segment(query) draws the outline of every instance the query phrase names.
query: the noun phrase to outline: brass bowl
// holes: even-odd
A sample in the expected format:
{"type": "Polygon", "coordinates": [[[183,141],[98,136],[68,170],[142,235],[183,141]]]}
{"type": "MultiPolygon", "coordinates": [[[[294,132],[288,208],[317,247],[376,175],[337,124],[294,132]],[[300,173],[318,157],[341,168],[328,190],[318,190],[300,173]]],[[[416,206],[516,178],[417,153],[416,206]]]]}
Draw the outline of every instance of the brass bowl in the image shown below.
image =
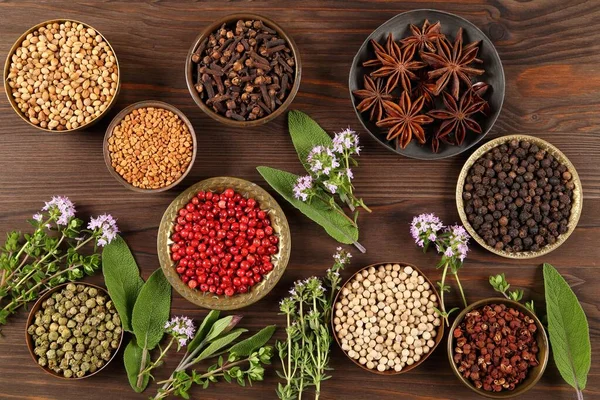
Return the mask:
{"type": "Polygon", "coordinates": [[[37,129],[47,132],[54,133],[70,133],[80,131],[89,127],[98,122],[101,118],[105,116],[114,105],[121,89],[121,72],[120,67],[116,53],[110,43],[101,32],[89,24],[73,19],[52,19],[36,24],[23,33],[14,43],[9,52],[5,61],[4,70],[4,85],[5,93],[14,111],[26,122],[37,129]],[[48,24],[58,23],[60,24],[69,21],[75,24],[81,24],[88,28],[94,29],[103,39],[107,43],[115,58],[117,69],[117,73],[118,79],[117,84],[117,88],[113,97],[103,112],[98,116],[88,123],[69,130],[53,130],[41,127],[32,123],[21,111],[18,107],[12,95],[12,91],[8,84],[8,75],[10,71],[11,59],[17,49],[29,34],[48,24]]]}
{"type": "Polygon", "coordinates": [[[434,338],[435,344],[427,354],[423,354],[420,360],[412,365],[403,367],[402,371],[388,370],[381,372],[376,369],[370,369],[361,364],[356,360],[348,356],[348,354],[343,350],[335,328],[334,320],[335,318],[335,306],[337,303],[341,292],[346,285],[353,280],[355,276],[368,268],[391,264],[398,264],[403,267],[410,266],[420,274],[430,286],[430,290],[435,294],[438,300],[440,298],[435,286],[423,272],[413,264],[402,262],[380,262],[382,263],[371,264],[357,271],[343,284],[338,292],[332,305],[331,322],[332,332],[336,342],[344,354],[356,365],[366,371],[380,375],[399,375],[410,371],[416,368],[420,365],[435,351],[442,339],[444,334],[444,321],[442,320],[434,338]]]}
{"type": "Polygon", "coordinates": [[[193,99],[200,109],[213,119],[226,125],[239,128],[246,127],[253,127],[265,124],[276,118],[284,112],[294,100],[300,86],[302,68],[299,49],[294,41],[283,29],[283,28],[268,18],[258,15],[250,13],[239,13],[225,16],[212,23],[195,39],[190,48],[187,55],[185,65],[185,76],[188,89],[193,99]],[[195,66],[191,59],[194,52],[203,40],[218,29],[224,24],[234,23],[239,19],[250,20],[261,20],[266,25],[275,30],[281,38],[285,40],[292,51],[293,56],[295,60],[295,67],[294,82],[287,96],[281,105],[270,114],[260,119],[248,121],[239,121],[228,118],[215,112],[209,107],[205,103],[200,97],[195,88],[193,73],[195,66]]]}
{"type": "Polygon", "coordinates": [[[447,343],[447,351],[448,357],[452,370],[462,383],[478,394],[482,396],[494,399],[504,399],[514,397],[523,394],[532,388],[539,380],[542,376],[547,366],[549,355],[549,344],[547,335],[543,326],[537,316],[520,303],[504,298],[488,298],[476,302],[470,305],[459,314],[452,325],[449,332],[447,343]],[[511,391],[491,392],[476,388],[469,380],[461,375],[453,359],[454,353],[454,344],[455,340],[453,334],[454,330],[458,327],[468,312],[489,304],[504,304],[509,307],[517,309],[533,319],[537,327],[536,335],[536,339],[539,350],[538,357],[539,365],[529,369],[526,379],[523,381],[511,391]]]}
{"type": "Polygon", "coordinates": [[[31,335],[29,335],[27,331],[29,326],[32,325],[35,318],[35,314],[41,309],[42,303],[50,297],[54,293],[63,290],[68,284],[72,283],[78,285],[82,285],[95,288],[110,300],[110,296],[105,288],[93,284],[81,282],[69,282],[57,286],[45,292],[36,302],[30,310],[25,328],[25,338],[29,352],[36,365],[49,374],[55,377],[70,381],[85,379],[95,375],[107,367],[107,366],[116,356],[122,344],[124,333],[123,328],[119,340],[119,344],[117,348],[112,350],[111,358],[99,369],[82,377],[67,378],[57,373],[46,367],[43,367],[38,364],[38,357],[34,352],[34,342],[31,335]]]}
{"type": "Polygon", "coordinates": [[[456,189],[456,202],[459,215],[463,225],[471,236],[484,248],[493,253],[506,258],[517,259],[528,259],[542,256],[556,249],[565,242],[574,230],[577,225],[581,215],[583,197],[581,181],[574,166],[564,154],[557,148],[546,141],[536,137],[526,135],[516,134],[501,137],[490,141],[478,148],[468,159],[465,163],[460,173],[456,189]],[[502,250],[498,250],[488,245],[477,233],[471,225],[464,210],[464,204],[462,196],[463,188],[469,171],[478,159],[494,148],[502,144],[509,142],[514,139],[529,141],[554,156],[559,162],[567,167],[572,176],[572,180],[575,184],[567,232],[559,236],[554,244],[544,246],[538,251],[509,252],[502,250]]]}
{"type": "Polygon", "coordinates": [[[291,251],[291,237],[288,223],[283,211],[272,196],[256,184],[242,179],[231,177],[213,177],[194,184],[183,192],[169,205],[162,218],[158,232],[157,245],[157,250],[161,267],[166,277],[175,290],[190,302],[205,308],[217,310],[232,310],[242,308],[252,304],[266,296],[275,286],[282,276],[288,263],[291,251]],[[260,208],[268,212],[275,234],[279,237],[278,252],[271,256],[274,267],[268,274],[264,275],[262,281],[255,285],[246,293],[236,294],[230,297],[206,293],[188,287],[180,278],[175,269],[175,264],[171,258],[170,246],[172,242],[171,237],[179,209],[186,204],[200,191],[221,192],[227,188],[231,188],[246,198],[252,197],[256,200],[260,208]]]}
{"type": "Polygon", "coordinates": [[[196,157],[197,149],[197,140],[193,126],[187,117],[178,109],[170,104],[159,101],[146,100],[129,105],[117,114],[113,119],[107,128],[104,138],[103,145],[103,152],[105,163],[110,173],[115,179],[128,188],[136,192],[143,193],[153,193],[166,191],[176,186],[188,175],[192,168],[196,157]],[[130,113],[136,109],[148,107],[161,108],[170,111],[177,115],[184,123],[187,127],[192,137],[192,157],[190,163],[184,173],[175,181],[169,185],[155,189],[148,189],[137,187],[128,182],[113,168],[109,150],[108,151],[109,140],[112,135],[114,128],[130,113]]]}

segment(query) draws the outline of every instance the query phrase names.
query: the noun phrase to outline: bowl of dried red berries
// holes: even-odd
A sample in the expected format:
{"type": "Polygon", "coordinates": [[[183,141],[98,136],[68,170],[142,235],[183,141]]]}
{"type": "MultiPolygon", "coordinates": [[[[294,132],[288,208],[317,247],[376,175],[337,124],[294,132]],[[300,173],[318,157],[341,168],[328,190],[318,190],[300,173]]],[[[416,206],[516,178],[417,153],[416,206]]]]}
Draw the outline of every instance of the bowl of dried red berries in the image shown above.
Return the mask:
{"type": "Polygon", "coordinates": [[[352,101],[358,117],[366,130],[385,147],[399,154],[418,159],[439,159],[454,156],[472,147],[490,131],[500,113],[504,97],[505,81],[501,60],[491,40],[472,23],[456,15],[439,11],[422,9],[399,14],[378,27],[365,41],[354,58],[349,75],[349,87],[352,101]]]}
{"type": "Polygon", "coordinates": [[[230,177],[214,177],[195,184],[183,192],[171,203],[162,217],[157,240],[159,260],[164,273],[175,290],[192,303],[209,309],[230,310],[245,307],[261,299],[274,287],[284,273],[290,256],[291,246],[290,230],[284,213],[272,196],[259,186],[249,181],[230,177]]]}
{"type": "Polygon", "coordinates": [[[539,381],[547,365],[549,354],[548,338],[541,322],[532,311],[520,303],[504,298],[489,298],[471,304],[459,314],[451,327],[447,345],[449,360],[454,374],[468,387],[479,394],[489,398],[502,399],[521,395],[530,389],[539,381]]]}

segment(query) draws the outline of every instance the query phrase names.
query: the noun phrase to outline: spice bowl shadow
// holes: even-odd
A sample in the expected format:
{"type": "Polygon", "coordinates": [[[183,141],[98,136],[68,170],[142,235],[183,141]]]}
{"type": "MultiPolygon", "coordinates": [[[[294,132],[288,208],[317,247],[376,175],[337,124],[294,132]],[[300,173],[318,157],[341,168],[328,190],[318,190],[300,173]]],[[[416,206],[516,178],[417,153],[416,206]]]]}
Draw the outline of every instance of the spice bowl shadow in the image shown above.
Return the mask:
{"type": "Polygon", "coordinates": [[[30,354],[36,365],[37,365],[47,373],[57,378],[63,379],[68,381],[85,379],[97,374],[106,368],[115,357],[119,351],[121,347],[124,335],[124,330],[122,330],[117,348],[112,350],[112,354],[110,358],[103,366],[92,373],[79,377],[67,378],[57,373],[46,367],[39,365],[37,356],[34,352],[35,345],[32,337],[27,331],[29,326],[33,324],[35,318],[35,314],[41,309],[43,302],[52,296],[52,294],[62,290],[70,283],[80,284],[92,288],[96,289],[110,299],[108,292],[105,288],[90,283],[78,282],[69,282],[57,286],[47,291],[38,299],[30,310],[25,328],[26,343],[30,354]]]}
{"type": "Polygon", "coordinates": [[[197,152],[197,141],[195,132],[192,124],[182,111],[171,105],[160,101],[147,100],[135,103],[128,106],[119,112],[113,119],[108,126],[104,137],[103,146],[103,152],[105,163],[110,174],[123,185],[131,190],[141,193],[153,193],[166,191],[173,188],[183,181],[193,167],[197,152]],[[166,186],[154,189],[147,189],[134,186],[123,178],[115,169],[112,165],[111,158],[111,154],[109,150],[109,140],[112,135],[115,128],[124,118],[134,110],[147,107],[160,108],[170,111],[179,117],[186,126],[192,138],[192,151],[191,160],[186,169],[177,180],[166,186]]]}
{"type": "Polygon", "coordinates": [[[101,32],[89,24],[72,19],[52,19],[36,24],[23,33],[14,43],[8,53],[5,62],[3,76],[5,93],[12,108],[18,116],[31,126],[42,131],[56,134],[71,133],[80,131],[86,129],[95,124],[101,119],[108,114],[111,109],[115,104],[121,88],[121,71],[116,53],[110,43],[101,32]],[[106,43],[112,52],[115,59],[115,63],[117,68],[117,86],[114,94],[110,101],[100,115],[90,121],[89,123],[81,125],[76,128],[68,130],[60,130],[44,128],[31,122],[18,107],[14,98],[11,94],[11,90],[8,83],[8,77],[10,70],[12,57],[29,34],[36,31],[40,28],[49,24],[58,23],[60,24],[68,21],[76,24],[80,24],[87,28],[92,28],[106,43]]]}
{"type": "Polygon", "coordinates": [[[523,394],[535,386],[545,371],[549,357],[549,344],[547,335],[541,322],[534,313],[518,302],[504,298],[488,298],[476,302],[470,305],[461,312],[457,317],[450,328],[447,343],[447,352],[452,371],[461,382],[479,395],[494,399],[503,399],[515,397],[523,394]],[[538,356],[539,364],[529,370],[527,377],[511,391],[491,392],[476,388],[468,379],[462,376],[453,360],[454,355],[455,341],[453,333],[458,327],[469,312],[476,309],[483,307],[490,304],[503,304],[508,307],[516,309],[534,320],[537,328],[536,333],[536,341],[539,349],[538,356]]]}
{"type": "Polygon", "coordinates": [[[193,42],[187,54],[185,65],[185,76],[188,89],[194,101],[202,111],[212,118],[219,122],[229,126],[238,128],[259,126],[267,123],[284,113],[293,101],[298,91],[300,86],[302,66],[299,49],[292,37],[285,32],[282,27],[268,18],[256,14],[246,13],[228,15],[217,20],[207,27],[204,30],[193,42]],[[213,111],[200,97],[195,87],[194,74],[195,65],[192,61],[192,56],[203,40],[209,36],[224,24],[229,24],[234,23],[238,20],[260,20],[267,26],[275,30],[279,36],[285,40],[291,49],[293,57],[295,61],[294,82],[283,103],[270,114],[262,118],[254,120],[240,121],[228,118],[213,111]]]}
{"type": "Polygon", "coordinates": [[[342,348],[341,342],[335,329],[335,325],[334,321],[335,317],[335,306],[338,302],[341,291],[359,274],[372,267],[377,267],[392,264],[390,265],[398,264],[402,267],[410,267],[417,271],[425,280],[430,285],[430,289],[439,301],[439,295],[434,285],[424,273],[419,268],[412,264],[403,262],[382,262],[378,263],[372,264],[360,269],[344,282],[337,294],[332,305],[331,322],[331,329],[336,342],[343,353],[356,365],[362,369],[371,373],[390,376],[395,375],[399,375],[411,371],[419,366],[433,353],[440,343],[444,335],[445,325],[442,320],[436,331],[436,335],[434,339],[435,344],[430,350],[430,351],[422,356],[420,360],[413,364],[403,367],[401,371],[395,371],[394,369],[383,371],[383,372],[376,369],[370,369],[360,363],[356,360],[350,357],[342,348]]]}

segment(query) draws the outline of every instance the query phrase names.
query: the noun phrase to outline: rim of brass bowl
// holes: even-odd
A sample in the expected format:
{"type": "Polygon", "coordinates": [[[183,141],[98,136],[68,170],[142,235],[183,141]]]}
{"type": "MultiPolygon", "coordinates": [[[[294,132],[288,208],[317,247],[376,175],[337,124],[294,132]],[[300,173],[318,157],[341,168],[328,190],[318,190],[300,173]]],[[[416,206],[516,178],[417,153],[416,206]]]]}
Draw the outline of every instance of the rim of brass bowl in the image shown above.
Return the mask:
{"type": "Polygon", "coordinates": [[[532,388],[541,378],[547,366],[549,355],[549,344],[547,335],[542,324],[535,314],[534,314],[523,305],[515,301],[504,298],[487,298],[476,302],[470,305],[461,312],[457,317],[450,328],[447,343],[447,352],[449,361],[454,375],[465,385],[475,392],[482,396],[494,399],[504,399],[514,397],[523,394],[532,388]],[[538,355],[539,365],[530,369],[526,379],[517,386],[512,391],[490,392],[477,388],[471,384],[471,382],[460,374],[453,360],[454,352],[454,338],[452,333],[457,328],[464,318],[467,313],[474,309],[482,307],[489,304],[499,304],[497,303],[506,305],[517,309],[533,319],[537,327],[536,336],[539,351],[538,355]]]}
{"type": "Polygon", "coordinates": [[[46,367],[43,367],[38,364],[38,357],[34,352],[34,343],[32,337],[27,333],[28,328],[33,322],[36,313],[41,309],[42,303],[52,295],[52,294],[61,290],[71,283],[78,285],[80,284],[88,287],[92,287],[97,289],[110,299],[110,295],[106,289],[100,286],[94,284],[82,282],[69,282],[57,286],[47,291],[38,299],[30,310],[25,328],[25,334],[27,346],[30,354],[36,365],[49,374],[57,378],[63,379],[68,381],[85,379],[93,376],[97,374],[107,367],[108,364],[115,358],[121,347],[124,335],[124,330],[122,330],[119,340],[118,348],[114,349],[110,358],[101,368],[92,373],[79,377],[67,378],[58,374],[46,367]]]}
{"type": "Polygon", "coordinates": [[[185,69],[186,83],[189,91],[193,99],[200,109],[215,120],[229,126],[236,127],[253,127],[268,123],[286,111],[295,98],[300,86],[302,66],[299,49],[292,37],[285,32],[282,27],[269,18],[259,15],[251,13],[238,13],[225,16],[217,20],[203,30],[201,34],[197,36],[190,48],[186,58],[185,69]],[[284,102],[272,113],[260,119],[249,121],[239,121],[228,118],[215,112],[205,104],[196,91],[193,76],[193,72],[194,64],[191,59],[194,52],[201,42],[212,33],[222,26],[223,23],[230,23],[240,19],[247,19],[260,20],[273,29],[287,42],[291,49],[295,60],[295,64],[294,83],[284,102]]]}
{"type": "Polygon", "coordinates": [[[183,181],[192,169],[197,153],[197,141],[195,131],[192,124],[182,111],[170,104],[161,101],[145,100],[130,105],[123,109],[115,116],[108,126],[104,137],[103,146],[103,154],[105,163],[110,173],[115,179],[128,188],[136,192],[143,193],[156,193],[166,191],[173,188],[183,181]],[[177,115],[186,125],[192,137],[192,157],[190,163],[184,173],[174,182],[167,186],[154,189],[147,189],[136,187],[124,179],[120,174],[116,172],[112,165],[108,148],[108,141],[112,135],[114,129],[124,118],[127,115],[136,109],[149,107],[160,108],[170,111],[177,115]]]}
{"type": "Polygon", "coordinates": [[[254,183],[236,177],[214,177],[199,182],[191,186],[175,198],[168,207],[163,215],[159,228],[157,240],[157,251],[161,267],[166,277],[175,290],[186,299],[192,303],[205,308],[219,310],[234,310],[248,306],[263,298],[273,289],[284,273],[290,257],[291,249],[291,236],[288,222],[282,209],[271,195],[262,188],[254,183]],[[253,287],[246,293],[237,294],[231,297],[214,295],[189,288],[180,278],[171,259],[170,245],[173,243],[170,238],[178,210],[186,204],[200,191],[220,192],[227,188],[231,188],[247,198],[251,197],[255,199],[262,210],[268,211],[275,234],[279,237],[278,251],[272,258],[274,266],[273,270],[263,277],[262,281],[253,287]]]}
{"type": "Polygon", "coordinates": [[[4,77],[4,87],[7,98],[10,103],[13,110],[26,122],[37,129],[47,132],[60,134],[77,132],[88,128],[97,122],[106,115],[115,104],[121,88],[121,70],[117,55],[113,47],[103,34],[97,29],[89,24],[73,19],[51,19],[37,24],[33,26],[26,31],[15,41],[10,50],[5,61],[3,77],[4,77]],[[46,25],[56,23],[63,23],[68,21],[77,24],[81,24],[86,27],[94,29],[103,39],[107,43],[115,58],[117,69],[117,87],[115,94],[106,108],[101,114],[88,123],[80,126],[74,129],[60,131],[43,128],[30,122],[28,118],[20,111],[11,93],[11,89],[8,85],[8,77],[12,57],[18,48],[25,39],[27,35],[40,28],[46,25]]]}
{"type": "Polygon", "coordinates": [[[557,147],[542,139],[533,136],[517,134],[514,134],[494,139],[484,144],[475,151],[466,161],[459,175],[455,194],[457,207],[460,218],[464,226],[468,232],[475,240],[480,245],[487,250],[502,257],[514,259],[527,259],[539,257],[555,250],[565,242],[575,229],[581,216],[583,199],[582,185],[578,174],[574,166],[570,161],[557,147]],[[560,235],[554,244],[547,245],[537,251],[509,252],[502,250],[498,250],[490,246],[481,238],[468,221],[467,216],[464,210],[464,204],[462,196],[463,188],[469,171],[476,161],[492,149],[513,139],[522,140],[526,140],[536,145],[541,149],[545,150],[555,157],[559,162],[567,167],[572,176],[572,180],[576,186],[573,192],[573,198],[567,232],[560,235]]]}
{"type": "Polygon", "coordinates": [[[332,305],[331,321],[330,321],[334,338],[339,347],[346,357],[362,369],[374,374],[391,376],[392,375],[399,375],[410,371],[421,365],[435,350],[437,348],[443,337],[445,329],[443,319],[440,324],[440,325],[437,329],[437,333],[435,339],[435,344],[428,353],[423,355],[419,361],[409,366],[405,366],[401,371],[389,370],[381,372],[376,369],[369,369],[362,365],[354,359],[348,356],[347,352],[343,350],[335,328],[335,306],[337,303],[341,292],[346,285],[357,275],[368,268],[391,264],[391,265],[398,264],[404,267],[409,266],[418,271],[420,275],[424,277],[425,281],[429,283],[431,289],[436,296],[439,302],[439,295],[434,285],[424,273],[417,267],[413,264],[405,262],[381,262],[372,264],[360,269],[347,279],[338,292],[332,305]]]}

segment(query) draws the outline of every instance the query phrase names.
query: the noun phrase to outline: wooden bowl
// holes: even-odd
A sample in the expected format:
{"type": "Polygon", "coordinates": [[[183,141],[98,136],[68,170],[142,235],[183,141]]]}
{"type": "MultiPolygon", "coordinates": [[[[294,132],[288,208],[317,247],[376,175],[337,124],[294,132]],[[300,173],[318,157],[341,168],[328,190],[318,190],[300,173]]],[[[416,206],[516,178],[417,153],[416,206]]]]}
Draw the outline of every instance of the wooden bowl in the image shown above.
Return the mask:
{"type": "Polygon", "coordinates": [[[50,297],[54,293],[63,290],[68,284],[72,283],[78,285],[82,285],[95,288],[109,299],[110,297],[107,290],[99,286],[93,284],[81,282],[69,282],[57,286],[45,292],[36,302],[30,310],[25,328],[25,338],[29,352],[36,365],[37,365],[47,373],[55,377],[70,381],[73,380],[79,380],[88,378],[100,372],[114,359],[120,348],[123,340],[124,331],[123,328],[119,340],[119,344],[117,348],[112,350],[111,358],[99,369],[82,377],[67,378],[46,367],[43,367],[38,364],[38,357],[34,352],[34,342],[31,335],[29,335],[27,331],[29,326],[32,325],[35,318],[35,314],[41,309],[42,303],[50,297]]]}
{"type": "Polygon", "coordinates": [[[39,130],[52,133],[70,133],[80,131],[89,127],[97,122],[108,113],[111,108],[113,107],[120,92],[121,84],[121,72],[117,56],[113,48],[100,31],[88,24],[72,19],[52,19],[36,24],[23,33],[14,43],[9,52],[5,61],[4,70],[4,83],[5,93],[13,109],[25,122],[39,130]],[[77,24],[81,24],[88,28],[94,29],[103,39],[107,44],[115,57],[118,79],[116,92],[103,112],[97,117],[88,123],[71,130],[53,130],[41,127],[30,122],[28,118],[22,113],[12,95],[11,89],[8,85],[8,75],[10,71],[11,59],[17,49],[29,34],[46,25],[56,23],[63,23],[68,21],[77,24]]]}
{"type": "Polygon", "coordinates": [[[488,298],[476,302],[470,305],[459,314],[450,328],[447,343],[447,351],[448,357],[452,370],[461,382],[475,392],[482,396],[494,399],[504,399],[522,395],[533,387],[539,380],[542,376],[547,366],[549,355],[549,342],[544,327],[536,315],[520,303],[504,298],[488,298]],[[537,327],[536,339],[539,350],[538,357],[539,365],[529,369],[527,378],[523,381],[512,391],[490,392],[477,388],[466,378],[461,375],[453,359],[455,339],[453,335],[454,330],[460,325],[466,314],[475,309],[480,308],[489,304],[504,304],[509,307],[517,309],[534,320],[537,327]]]}
{"type": "Polygon", "coordinates": [[[196,104],[210,117],[226,125],[239,128],[246,127],[253,127],[265,124],[276,118],[283,113],[287,109],[294,99],[300,86],[302,68],[299,49],[294,41],[283,29],[283,28],[268,18],[259,15],[248,13],[239,13],[225,16],[214,22],[210,25],[195,39],[188,52],[185,65],[185,73],[187,86],[190,93],[196,104]],[[207,37],[218,29],[224,24],[234,23],[239,19],[248,20],[260,20],[267,26],[277,31],[278,35],[287,42],[292,51],[295,61],[295,69],[294,82],[291,89],[283,103],[272,113],[260,119],[247,121],[239,121],[228,118],[215,112],[204,103],[195,88],[194,73],[195,65],[192,61],[192,56],[202,41],[207,37]]]}
{"type": "Polygon", "coordinates": [[[422,271],[413,264],[402,262],[383,262],[381,263],[372,264],[361,269],[354,273],[341,287],[337,294],[332,306],[331,323],[333,336],[335,337],[336,342],[344,354],[356,365],[366,371],[380,375],[399,375],[410,371],[416,368],[420,365],[435,351],[442,339],[444,334],[444,323],[443,318],[438,328],[434,339],[435,343],[428,353],[422,355],[419,361],[409,366],[405,365],[401,371],[389,370],[381,372],[376,369],[370,369],[363,365],[362,365],[356,360],[348,356],[348,354],[343,350],[337,333],[335,329],[334,318],[335,320],[335,306],[337,303],[341,292],[345,286],[354,279],[357,274],[372,267],[379,267],[379,266],[391,264],[391,265],[398,264],[402,267],[410,266],[420,274],[430,286],[430,291],[435,294],[439,302],[439,295],[434,285],[422,271]]]}
{"type": "Polygon", "coordinates": [[[492,128],[501,111],[505,92],[505,78],[501,60],[492,42],[479,28],[469,21],[457,15],[441,11],[429,9],[418,9],[399,14],[382,24],[366,38],[353,60],[349,75],[349,89],[352,102],[358,118],[367,132],[384,147],[397,154],[416,159],[427,160],[441,159],[454,156],[463,152],[477,144],[492,128]],[[483,132],[479,134],[468,132],[462,146],[452,146],[441,142],[438,154],[431,150],[429,141],[424,145],[420,145],[415,139],[404,149],[395,146],[395,140],[391,141],[386,140],[386,131],[376,126],[365,113],[359,112],[356,108],[360,102],[352,93],[356,89],[363,87],[363,76],[374,69],[362,66],[364,61],[375,58],[374,52],[370,43],[371,38],[383,44],[389,32],[394,35],[394,39],[398,40],[409,35],[409,25],[413,24],[421,27],[426,18],[432,23],[440,21],[442,33],[454,38],[458,29],[462,27],[464,31],[464,39],[465,43],[481,41],[478,57],[484,61],[483,67],[486,71],[478,80],[487,82],[491,86],[486,97],[492,110],[489,116],[476,116],[483,132]]]}
{"type": "Polygon", "coordinates": [[[193,185],[180,194],[168,207],[163,216],[159,228],[157,242],[157,251],[162,269],[169,282],[178,293],[192,303],[205,308],[217,310],[233,310],[248,306],[263,298],[273,289],[284,273],[291,253],[291,237],[288,223],[283,211],[272,196],[259,186],[251,182],[237,178],[229,177],[215,177],[204,180],[193,185]],[[247,198],[254,198],[261,209],[266,211],[270,218],[275,234],[279,237],[278,252],[270,257],[274,266],[272,271],[263,276],[262,281],[255,285],[246,293],[242,293],[229,297],[222,295],[220,296],[189,288],[181,279],[175,269],[175,264],[172,260],[170,248],[172,243],[171,237],[179,209],[184,206],[200,191],[221,192],[227,188],[231,188],[238,193],[247,198]]]}
{"type": "Polygon", "coordinates": [[[482,247],[491,252],[506,258],[517,259],[528,259],[538,257],[547,254],[556,249],[564,243],[572,233],[577,225],[581,215],[583,197],[581,181],[574,166],[564,154],[557,148],[551,144],[539,138],[531,136],[517,134],[505,136],[489,141],[480,147],[468,158],[463,167],[459,176],[455,194],[457,207],[461,220],[465,228],[468,232],[482,247]],[[494,148],[502,144],[510,142],[512,139],[529,141],[554,156],[559,162],[567,167],[572,176],[572,180],[575,184],[567,232],[559,236],[554,244],[547,245],[537,251],[509,252],[502,250],[498,250],[493,247],[488,245],[474,229],[469,222],[466,214],[464,210],[464,202],[462,196],[463,188],[469,171],[478,159],[494,148]]]}
{"type": "Polygon", "coordinates": [[[104,138],[103,147],[103,151],[105,163],[111,175],[118,181],[126,187],[136,192],[143,193],[151,193],[162,192],[171,189],[179,184],[188,175],[192,168],[196,157],[197,149],[197,140],[193,126],[187,117],[178,109],[170,104],[159,101],[150,100],[146,100],[129,105],[117,114],[113,119],[107,128],[104,138]],[[187,127],[191,135],[193,144],[192,149],[192,156],[191,161],[184,173],[174,182],[169,185],[155,189],[148,189],[137,187],[128,182],[113,168],[108,147],[108,141],[112,135],[114,128],[133,110],[147,107],[161,108],[172,112],[178,116],[184,123],[187,127]]]}

